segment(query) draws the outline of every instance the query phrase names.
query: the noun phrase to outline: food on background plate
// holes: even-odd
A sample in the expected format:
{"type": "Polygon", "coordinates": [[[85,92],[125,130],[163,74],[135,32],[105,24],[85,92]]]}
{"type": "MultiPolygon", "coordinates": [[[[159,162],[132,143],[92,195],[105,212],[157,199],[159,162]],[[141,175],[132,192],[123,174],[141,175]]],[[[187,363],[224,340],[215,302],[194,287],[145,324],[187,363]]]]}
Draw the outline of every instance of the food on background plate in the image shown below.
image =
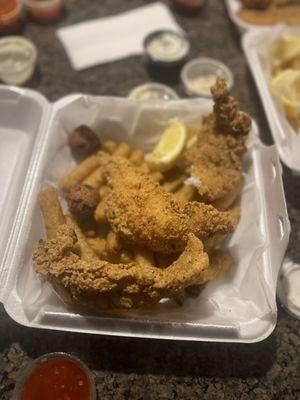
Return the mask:
{"type": "Polygon", "coordinates": [[[238,18],[249,24],[258,25],[274,25],[280,23],[285,23],[289,25],[300,25],[300,4],[292,0],[240,0],[243,6],[236,14],[238,18]]]}
{"type": "Polygon", "coordinates": [[[272,48],[272,74],[271,85],[275,94],[279,94],[281,100],[284,106],[287,117],[297,131],[300,126],[300,35],[284,34],[279,39],[272,48]]]}
{"type": "Polygon", "coordinates": [[[240,111],[234,99],[228,95],[225,81],[219,78],[212,90],[215,102],[214,113],[203,120],[205,129],[200,125],[185,125],[181,123],[172,125],[164,131],[155,149],[146,158],[142,150],[133,148],[126,142],[119,143],[109,140],[102,143],[102,150],[91,155],[60,180],[59,187],[67,197],[68,210],[64,213],[59,203],[57,190],[50,188],[43,189],[38,197],[45,224],[47,238],[40,241],[33,255],[36,271],[47,279],[66,303],[73,304],[96,310],[118,308],[134,308],[154,305],[162,299],[170,299],[181,305],[192,286],[194,289],[225,272],[235,262],[229,252],[217,248],[237,225],[240,213],[239,206],[234,203],[241,189],[240,179],[230,180],[230,188],[219,192],[223,195],[212,198],[222,200],[230,195],[231,202],[222,202],[220,209],[213,206],[210,196],[203,196],[199,190],[199,177],[191,176],[193,158],[187,157],[190,151],[197,148],[200,153],[203,137],[212,139],[211,148],[219,138],[226,158],[221,157],[218,147],[211,154],[211,163],[201,171],[205,189],[214,191],[216,184],[212,178],[205,181],[204,175],[213,176],[218,167],[224,162],[224,169],[233,170],[241,178],[240,160],[245,148],[245,141],[250,129],[250,118],[240,111]],[[227,154],[235,159],[236,164],[228,166],[227,154]],[[170,142],[170,132],[174,134],[176,151],[170,142]],[[147,160],[155,158],[155,170],[147,160]]]}

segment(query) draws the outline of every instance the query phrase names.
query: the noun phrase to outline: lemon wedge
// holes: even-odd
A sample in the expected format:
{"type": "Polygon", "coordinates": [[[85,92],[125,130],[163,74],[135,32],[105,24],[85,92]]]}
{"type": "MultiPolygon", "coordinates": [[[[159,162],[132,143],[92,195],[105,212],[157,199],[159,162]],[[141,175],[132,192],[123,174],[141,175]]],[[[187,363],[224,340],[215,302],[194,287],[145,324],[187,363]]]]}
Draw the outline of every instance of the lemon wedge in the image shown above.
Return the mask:
{"type": "Polygon", "coordinates": [[[300,70],[286,69],[275,76],[272,80],[272,85],[280,94],[288,116],[289,117],[294,120],[300,120],[300,70]]]}
{"type": "Polygon", "coordinates": [[[300,53],[300,36],[298,35],[286,34],[281,37],[280,43],[280,47],[282,60],[283,62],[287,62],[298,56],[300,53]]]}
{"type": "Polygon", "coordinates": [[[184,150],[187,137],[186,128],[183,123],[178,122],[169,126],[169,127],[165,129],[161,136],[160,140],[152,152],[153,153],[148,154],[146,159],[151,170],[164,172],[172,167],[178,159],[183,151],[184,150]]]}

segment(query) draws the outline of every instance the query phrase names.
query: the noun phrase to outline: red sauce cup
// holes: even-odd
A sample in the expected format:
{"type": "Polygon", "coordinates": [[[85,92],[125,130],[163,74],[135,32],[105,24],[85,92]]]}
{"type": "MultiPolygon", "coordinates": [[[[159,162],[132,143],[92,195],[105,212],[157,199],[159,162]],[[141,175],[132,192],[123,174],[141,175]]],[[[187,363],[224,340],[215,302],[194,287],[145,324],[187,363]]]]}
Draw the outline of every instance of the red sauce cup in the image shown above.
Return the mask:
{"type": "Polygon", "coordinates": [[[25,3],[28,14],[31,19],[42,24],[48,24],[54,22],[58,20],[61,14],[62,10],[62,4],[61,0],[25,0],[25,3]]]}
{"type": "Polygon", "coordinates": [[[57,399],[80,400],[96,400],[96,391],[94,381],[90,371],[86,365],[75,356],[61,352],[44,355],[31,362],[22,373],[17,382],[13,397],[13,400],[52,400],[57,399]]]}
{"type": "Polygon", "coordinates": [[[20,29],[22,24],[22,3],[18,0],[5,0],[2,2],[0,2],[0,33],[1,35],[17,33],[20,29]]]}

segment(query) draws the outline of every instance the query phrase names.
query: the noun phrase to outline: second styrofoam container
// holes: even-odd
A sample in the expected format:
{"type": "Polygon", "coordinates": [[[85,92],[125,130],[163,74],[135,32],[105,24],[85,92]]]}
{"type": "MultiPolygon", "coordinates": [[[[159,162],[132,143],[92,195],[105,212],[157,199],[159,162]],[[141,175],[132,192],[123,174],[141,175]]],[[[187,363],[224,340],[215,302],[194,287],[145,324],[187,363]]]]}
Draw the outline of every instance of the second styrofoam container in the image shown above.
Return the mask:
{"type": "Polygon", "coordinates": [[[290,230],[282,184],[281,169],[276,148],[264,146],[259,140],[257,127],[254,121],[244,161],[244,174],[245,184],[241,197],[241,219],[237,229],[226,241],[225,248],[229,249],[236,261],[235,265],[226,273],[206,285],[198,298],[187,298],[181,307],[167,300],[162,301],[153,308],[93,314],[82,314],[62,302],[47,283],[39,279],[33,268],[32,253],[39,239],[45,235],[43,223],[37,203],[37,193],[43,185],[57,185],[57,180],[75,165],[67,141],[67,134],[80,124],[87,124],[98,134],[100,139],[126,140],[133,146],[149,151],[167,125],[177,121],[195,124],[212,111],[212,101],[207,99],[142,102],[119,98],[98,97],[83,95],[70,95],[53,104],[49,103],[35,92],[0,86],[0,126],[0,133],[7,144],[6,164],[0,164],[0,176],[8,178],[2,183],[6,191],[0,193],[0,213],[9,217],[5,226],[1,225],[1,236],[4,240],[0,249],[2,262],[0,266],[0,299],[9,315],[20,324],[31,327],[97,334],[180,340],[235,342],[257,342],[267,337],[276,326],[276,283],[279,270],[288,241],[290,230]],[[19,143],[19,151],[11,165],[14,145],[19,143]],[[13,168],[12,176],[6,175],[13,168]]]}
{"type": "Polygon", "coordinates": [[[240,32],[240,33],[244,33],[249,30],[254,29],[263,28],[261,27],[266,27],[268,26],[250,24],[244,21],[237,16],[237,12],[243,7],[241,1],[239,0],[225,0],[225,2],[228,12],[229,16],[231,20],[236,26],[240,32]]]}
{"type": "Polygon", "coordinates": [[[297,132],[290,123],[285,113],[280,97],[272,93],[270,84],[272,71],[271,58],[271,51],[272,47],[282,34],[287,33],[295,33],[300,35],[300,28],[294,28],[281,25],[273,28],[266,28],[248,32],[243,38],[242,43],[245,54],[263,104],[264,108],[270,127],[273,138],[278,150],[281,160],[292,170],[300,174],[300,128],[297,132]]]}

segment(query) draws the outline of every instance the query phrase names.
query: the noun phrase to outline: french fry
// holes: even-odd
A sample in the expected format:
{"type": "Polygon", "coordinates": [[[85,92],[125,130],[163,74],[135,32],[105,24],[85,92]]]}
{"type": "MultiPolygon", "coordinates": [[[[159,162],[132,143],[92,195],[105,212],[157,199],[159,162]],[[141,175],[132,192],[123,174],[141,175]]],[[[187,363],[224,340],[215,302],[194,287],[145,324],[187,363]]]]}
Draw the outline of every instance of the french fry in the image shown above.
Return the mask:
{"type": "Polygon", "coordinates": [[[118,145],[115,141],[111,140],[109,140],[105,141],[102,145],[102,149],[106,152],[110,154],[113,154],[116,149],[118,145]]]}
{"type": "Polygon", "coordinates": [[[141,247],[134,249],[134,261],[140,265],[142,267],[151,267],[151,268],[155,265],[154,261],[154,257],[153,253],[149,250],[145,248],[141,247]]]}
{"type": "Polygon", "coordinates": [[[125,142],[120,142],[117,147],[113,153],[113,155],[122,157],[127,158],[128,158],[131,152],[131,148],[129,144],[125,142]]]}
{"type": "Polygon", "coordinates": [[[209,238],[204,241],[203,242],[204,247],[204,251],[209,254],[220,244],[224,241],[227,235],[226,234],[218,233],[209,238]]]}
{"type": "Polygon", "coordinates": [[[88,244],[90,247],[99,258],[104,258],[106,253],[105,254],[106,240],[103,238],[87,238],[86,240],[88,244]]]}
{"type": "Polygon", "coordinates": [[[75,168],[62,178],[60,179],[59,184],[60,189],[64,191],[69,191],[73,187],[77,185],[83,181],[88,176],[100,165],[101,161],[99,155],[92,155],[75,167],[75,168]]]}
{"type": "Polygon", "coordinates": [[[201,272],[201,278],[199,283],[203,284],[204,283],[216,278],[224,273],[234,264],[234,260],[230,253],[225,251],[219,250],[215,250],[209,257],[209,267],[205,269],[201,272]]]}
{"type": "Polygon", "coordinates": [[[101,200],[103,200],[105,198],[109,191],[109,187],[105,185],[103,185],[99,190],[99,195],[101,200]]]}
{"type": "Polygon", "coordinates": [[[139,149],[134,149],[136,150],[133,150],[129,158],[129,159],[134,165],[139,166],[143,163],[144,159],[144,153],[143,151],[139,149]]]}
{"type": "Polygon", "coordinates": [[[56,191],[51,187],[47,187],[49,188],[44,189],[39,193],[38,198],[38,203],[40,207],[43,218],[47,236],[48,239],[51,239],[55,237],[58,229],[60,225],[62,225],[66,223],[58,198],[56,191]]]}
{"type": "Polygon", "coordinates": [[[100,167],[98,168],[97,168],[89,175],[83,180],[83,183],[92,187],[96,189],[99,189],[104,182],[104,178],[102,172],[102,168],[100,167]]]}
{"type": "Polygon", "coordinates": [[[111,230],[110,230],[107,236],[106,241],[106,246],[105,248],[108,255],[115,255],[120,252],[121,248],[122,248],[122,244],[119,237],[116,233],[111,230]]]}
{"type": "Polygon", "coordinates": [[[233,189],[233,190],[223,197],[223,198],[215,200],[212,204],[213,206],[219,210],[223,211],[228,209],[234,202],[241,192],[244,184],[244,180],[241,176],[241,178],[237,184],[233,189]]]}
{"type": "Polygon", "coordinates": [[[170,179],[165,181],[162,186],[165,190],[172,193],[179,189],[183,184],[185,179],[185,176],[181,175],[182,176],[178,175],[179,176],[175,176],[170,179]]]}
{"type": "Polygon", "coordinates": [[[80,256],[82,260],[89,261],[93,260],[98,259],[97,256],[88,244],[86,239],[79,226],[75,220],[71,215],[67,215],[66,218],[68,225],[70,225],[74,230],[77,237],[78,243],[80,250],[80,256]]]}
{"type": "Polygon", "coordinates": [[[100,201],[95,211],[94,216],[95,220],[99,223],[106,223],[107,221],[106,215],[105,212],[105,205],[104,201],[100,201]]]}
{"type": "Polygon", "coordinates": [[[174,193],[178,201],[183,202],[181,203],[186,203],[192,200],[196,193],[196,190],[194,186],[190,185],[184,185],[174,193]]]}
{"type": "Polygon", "coordinates": [[[163,181],[164,180],[164,176],[161,172],[157,171],[158,172],[152,172],[150,175],[151,177],[154,181],[159,183],[163,181]]]}

